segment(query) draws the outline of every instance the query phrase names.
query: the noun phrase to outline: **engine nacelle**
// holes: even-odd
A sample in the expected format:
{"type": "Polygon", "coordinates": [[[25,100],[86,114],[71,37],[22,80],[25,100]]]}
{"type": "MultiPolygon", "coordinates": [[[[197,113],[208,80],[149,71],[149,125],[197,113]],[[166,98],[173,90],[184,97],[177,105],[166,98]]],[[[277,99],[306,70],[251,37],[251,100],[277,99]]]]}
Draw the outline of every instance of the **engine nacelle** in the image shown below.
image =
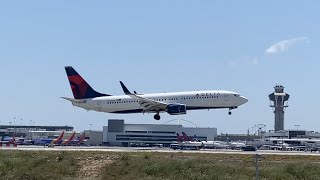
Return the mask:
{"type": "Polygon", "coordinates": [[[186,106],[185,104],[171,104],[167,106],[166,112],[171,115],[176,115],[185,114],[187,113],[186,106]]]}

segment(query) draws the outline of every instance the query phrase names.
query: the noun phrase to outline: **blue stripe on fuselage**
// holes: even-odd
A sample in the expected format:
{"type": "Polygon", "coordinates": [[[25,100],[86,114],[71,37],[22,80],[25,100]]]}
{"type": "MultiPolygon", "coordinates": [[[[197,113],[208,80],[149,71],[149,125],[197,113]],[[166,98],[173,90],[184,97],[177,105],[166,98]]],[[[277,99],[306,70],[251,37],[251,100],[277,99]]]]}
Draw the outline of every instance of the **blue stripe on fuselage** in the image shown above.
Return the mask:
{"type": "MultiPolygon", "coordinates": [[[[215,109],[230,108],[228,107],[203,107],[191,106],[187,106],[187,108],[185,109],[190,110],[194,110],[209,109],[215,109]]],[[[143,111],[143,109],[134,109],[130,110],[126,110],[120,111],[111,112],[111,113],[122,114],[137,113],[142,113],[143,111]]]]}

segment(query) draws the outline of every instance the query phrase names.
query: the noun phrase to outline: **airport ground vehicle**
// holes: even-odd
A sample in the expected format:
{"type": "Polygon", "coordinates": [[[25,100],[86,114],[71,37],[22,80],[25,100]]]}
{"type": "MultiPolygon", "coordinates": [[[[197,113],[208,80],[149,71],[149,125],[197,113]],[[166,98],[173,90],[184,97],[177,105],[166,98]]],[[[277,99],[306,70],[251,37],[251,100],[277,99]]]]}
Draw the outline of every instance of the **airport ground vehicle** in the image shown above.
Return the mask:
{"type": "Polygon", "coordinates": [[[249,145],[241,147],[241,150],[244,151],[256,151],[256,147],[254,146],[249,145]]]}

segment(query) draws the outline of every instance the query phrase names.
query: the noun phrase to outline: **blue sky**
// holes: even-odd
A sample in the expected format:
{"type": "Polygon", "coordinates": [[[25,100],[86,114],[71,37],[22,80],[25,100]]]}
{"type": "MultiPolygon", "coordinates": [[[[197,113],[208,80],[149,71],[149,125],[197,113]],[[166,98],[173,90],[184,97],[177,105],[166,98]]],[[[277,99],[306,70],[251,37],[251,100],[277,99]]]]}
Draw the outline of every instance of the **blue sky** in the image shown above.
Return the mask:
{"type": "MultiPolygon", "coordinates": [[[[318,10],[319,2],[268,1],[264,2],[250,1],[233,2],[201,1],[89,1],[19,1],[0,1],[0,77],[1,89],[0,118],[1,124],[7,124],[16,117],[17,124],[29,124],[31,119],[36,125],[72,125],[78,130],[88,129],[91,123],[93,129],[101,130],[109,118],[125,119],[129,123],[162,123],[174,119],[182,118],[204,127],[217,127],[220,133],[244,133],[256,124],[266,124],[268,129],[273,129],[273,114],[269,106],[268,94],[272,92],[275,84],[283,84],[291,96],[286,114],[285,127],[291,129],[298,123],[304,129],[319,131],[318,105],[320,101],[319,70],[319,42],[320,14],[318,10]],[[72,65],[96,90],[106,93],[118,95],[123,94],[118,81],[122,79],[130,89],[146,93],[197,90],[222,89],[235,91],[247,97],[249,102],[233,112],[232,116],[227,116],[227,110],[191,111],[185,116],[170,116],[162,113],[162,120],[158,122],[153,120],[153,115],[145,114],[117,115],[85,111],[74,106],[58,97],[65,96],[73,97],[64,71],[65,65],[72,65]]],[[[192,124],[184,123],[187,127],[192,124]]]]}

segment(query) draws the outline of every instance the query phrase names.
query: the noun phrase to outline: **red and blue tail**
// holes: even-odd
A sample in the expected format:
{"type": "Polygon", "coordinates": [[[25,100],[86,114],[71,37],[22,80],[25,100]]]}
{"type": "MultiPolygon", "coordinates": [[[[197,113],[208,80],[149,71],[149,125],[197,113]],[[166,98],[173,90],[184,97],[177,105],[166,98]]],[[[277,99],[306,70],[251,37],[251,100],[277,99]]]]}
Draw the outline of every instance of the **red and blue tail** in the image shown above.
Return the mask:
{"type": "Polygon", "coordinates": [[[178,134],[180,133],[176,133],[177,135],[177,142],[183,142],[183,138],[178,134]]]}
{"type": "Polygon", "coordinates": [[[186,133],[182,132],[184,142],[185,141],[192,141],[186,133]]]}
{"type": "Polygon", "coordinates": [[[71,66],[70,66],[65,67],[65,68],[68,78],[73,94],[75,99],[82,99],[99,97],[106,96],[111,96],[109,95],[100,93],[95,91],[71,66]]]}

